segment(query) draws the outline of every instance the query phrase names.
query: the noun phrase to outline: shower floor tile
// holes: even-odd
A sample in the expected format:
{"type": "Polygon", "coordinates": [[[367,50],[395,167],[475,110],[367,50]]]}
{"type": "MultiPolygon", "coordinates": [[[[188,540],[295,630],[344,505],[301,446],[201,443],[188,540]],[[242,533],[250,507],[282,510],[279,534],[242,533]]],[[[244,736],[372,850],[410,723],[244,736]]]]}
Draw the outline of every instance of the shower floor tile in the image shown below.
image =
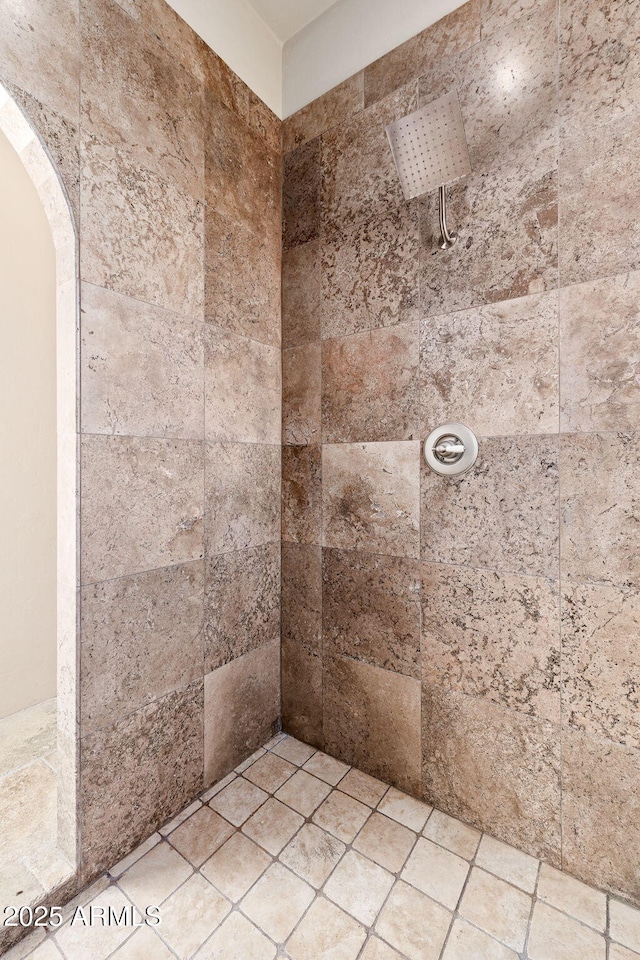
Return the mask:
{"type": "Polygon", "coordinates": [[[0,866],[0,914],[6,905],[28,905],[73,875],[72,867],[60,854],[57,849],[56,700],[52,699],[0,719],[0,866]]]}
{"type": "Polygon", "coordinates": [[[271,741],[215,788],[210,789],[94,885],[96,891],[84,898],[99,906],[136,909],[139,923],[148,905],[160,907],[161,926],[72,926],[72,910],[65,911],[65,925],[55,932],[34,934],[5,955],[6,960],[171,960],[449,960],[640,960],[640,911],[584,884],[487,835],[283,734],[271,741]]]}

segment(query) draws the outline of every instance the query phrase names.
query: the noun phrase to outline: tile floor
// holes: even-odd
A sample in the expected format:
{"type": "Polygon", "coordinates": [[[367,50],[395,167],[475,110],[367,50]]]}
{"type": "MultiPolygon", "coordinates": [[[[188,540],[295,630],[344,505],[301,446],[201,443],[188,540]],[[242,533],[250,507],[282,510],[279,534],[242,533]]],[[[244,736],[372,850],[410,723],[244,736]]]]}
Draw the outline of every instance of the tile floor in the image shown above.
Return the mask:
{"type": "Polygon", "coordinates": [[[54,933],[36,932],[6,954],[7,960],[173,960],[276,960],[547,960],[640,960],[640,911],[587,886],[494,839],[288,736],[275,738],[219,784],[209,790],[65,909],[65,924],[54,933]],[[89,906],[144,911],[149,904],[161,906],[161,926],[87,926],[69,919],[80,904],[86,919],[89,906]]]}
{"type": "Polygon", "coordinates": [[[56,701],[53,699],[0,719],[0,876],[0,906],[14,902],[19,890],[20,903],[29,903],[44,895],[73,874],[73,868],[57,851],[56,710],[56,701]]]}

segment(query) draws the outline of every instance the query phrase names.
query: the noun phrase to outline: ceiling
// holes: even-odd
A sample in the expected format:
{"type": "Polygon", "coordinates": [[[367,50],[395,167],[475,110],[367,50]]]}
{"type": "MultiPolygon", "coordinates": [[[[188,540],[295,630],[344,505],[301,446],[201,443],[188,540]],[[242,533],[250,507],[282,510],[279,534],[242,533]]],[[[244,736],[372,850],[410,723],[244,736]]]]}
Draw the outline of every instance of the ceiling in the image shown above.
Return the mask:
{"type": "Polygon", "coordinates": [[[338,0],[249,0],[250,4],[268,26],[282,44],[296,34],[305,26],[335,4],[338,0]]]}

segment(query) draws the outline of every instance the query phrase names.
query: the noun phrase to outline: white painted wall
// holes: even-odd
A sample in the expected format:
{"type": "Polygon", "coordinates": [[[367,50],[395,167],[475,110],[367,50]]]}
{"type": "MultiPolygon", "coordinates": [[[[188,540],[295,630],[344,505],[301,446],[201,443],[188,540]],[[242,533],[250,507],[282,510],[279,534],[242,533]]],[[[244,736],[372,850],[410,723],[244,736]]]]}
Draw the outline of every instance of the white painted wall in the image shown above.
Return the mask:
{"type": "Polygon", "coordinates": [[[285,43],[283,51],[283,117],[289,116],[327,91],[461,5],[461,0],[340,0],[285,43]]]}
{"type": "Polygon", "coordinates": [[[278,116],[282,118],[282,45],[275,35],[247,0],[169,0],[171,6],[238,75],[278,116]]]}
{"type": "Polygon", "coordinates": [[[18,155],[0,131],[0,531],[0,718],[56,695],[56,295],[55,252],[49,225],[40,199],[18,155]]]}

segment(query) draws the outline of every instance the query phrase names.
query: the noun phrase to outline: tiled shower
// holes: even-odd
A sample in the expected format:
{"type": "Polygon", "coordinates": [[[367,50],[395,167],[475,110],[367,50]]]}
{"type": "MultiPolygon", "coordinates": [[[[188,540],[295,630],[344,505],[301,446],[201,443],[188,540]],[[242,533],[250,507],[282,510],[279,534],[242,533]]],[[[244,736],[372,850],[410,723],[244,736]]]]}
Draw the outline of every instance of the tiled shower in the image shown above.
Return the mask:
{"type": "Polygon", "coordinates": [[[640,285],[639,12],[634,0],[472,0],[282,122],[162,0],[0,0],[0,79],[37,130],[64,183],[78,238],[78,792],[79,883],[91,881],[281,730],[585,882],[640,904],[640,787],[638,538],[640,285]],[[449,215],[459,239],[451,251],[439,252],[437,197],[404,201],[384,126],[453,89],[460,101],[473,173],[449,188],[449,215]],[[431,428],[451,420],[468,424],[478,436],[479,457],[469,474],[449,480],[429,472],[420,447],[431,428]]]}
{"type": "Polygon", "coordinates": [[[283,387],[283,715],[286,730],[596,885],[639,896],[637,623],[637,381],[639,225],[637,106],[637,6],[576,2],[467,4],[284,122],[283,387]],[[437,196],[405,204],[385,136],[385,125],[450,90],[458,90],[473,172],[450,189],[450,213],[460,238],[452,251],[438,251],[437,196]],[[470,425],[479,438],[479,460],[468,475],[447,480],[428,471],[420,445],[432,428],[452,420],[470,425]]]}

